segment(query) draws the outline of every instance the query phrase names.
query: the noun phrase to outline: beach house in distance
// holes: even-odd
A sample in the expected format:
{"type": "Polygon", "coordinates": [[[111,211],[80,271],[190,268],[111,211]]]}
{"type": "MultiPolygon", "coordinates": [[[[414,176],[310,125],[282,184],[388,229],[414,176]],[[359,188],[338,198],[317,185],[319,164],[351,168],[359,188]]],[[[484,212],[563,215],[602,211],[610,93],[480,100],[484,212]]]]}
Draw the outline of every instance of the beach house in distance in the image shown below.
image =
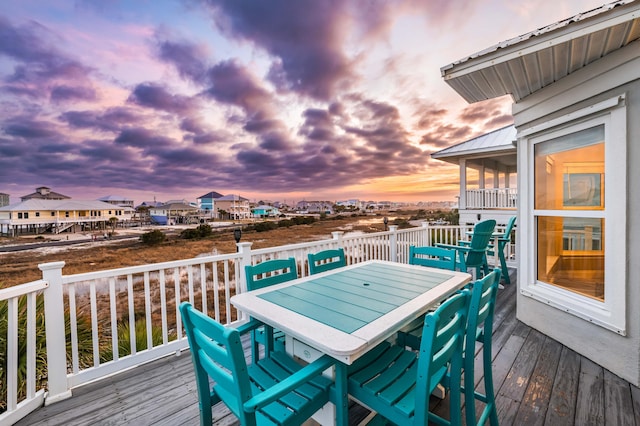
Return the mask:
{"type": "Polygon", "coordinates": [[[65,195],[52,191],[47,187],[38,187],[35,192],[21,197],[20,202],[0,207],[0,235],[16,236],[22,234],[35,234],[48,233],[59,234],[63,232],[88,232],[107,229],[111,219],[116,218],[119,225],[124,226],[132,221],[135,213],[134,209],[128,206],[122,206],[98,200],[75,200],[65,195]]]}
{"type": "Polygon", "coordinates": [[[640,287],[637,282],[640,275],[640,192],[636,187],[640,181],[640,85],[640,1],[617,1],[500,43],[442,68],[443,79],[470,104],[506,95],[513,98],[514,138],[517,151],[518,277],[517,318],[637,386],[640,382],[640,287]]]}

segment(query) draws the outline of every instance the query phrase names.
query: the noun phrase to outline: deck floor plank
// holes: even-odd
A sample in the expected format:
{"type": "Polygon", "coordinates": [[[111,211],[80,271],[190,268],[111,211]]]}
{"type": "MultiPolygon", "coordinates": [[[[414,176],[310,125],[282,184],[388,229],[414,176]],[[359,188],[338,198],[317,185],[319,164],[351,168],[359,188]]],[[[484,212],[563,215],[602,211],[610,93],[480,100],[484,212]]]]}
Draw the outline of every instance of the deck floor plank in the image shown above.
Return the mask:
{"type": "Polygon", "coordinates": [[[632,397],[630,388],[630,384],[607,370],[604,370],[605,419],[606,425],[631,426],[636,426],[636,421],[634,415],[632,397]]]}
{"type": "Polygon", "coordinates": [[[523,399],[516,416],[515,423],[535,426],[544,424],[547,409],[548,409],[554,381],[559,363],[562,350],[561,344],[549,338],[545,338],[542,349],[540,353],[534,370],[531,377],[523,399]]]}
{"type": "Polygon", "coordinates": [[[545,425],[554,426],[572,425],[574,421],[576,404],[577,393],[580,371],[580,356],[575,352],[563,346],[561,353],[557,371],[554,379],[554,383],[545,420],[545,425]]]}
{"type": "MultiPolygon", "coordinates": [[[[640,390],[569,349],[516,320],[516,276],[512,273],[512,284],[499,291],[494,321],[492,344],[493,365],[492,369],[500,425],[529,424],[556,426],[571,425],[640,425],[640,390]]],[[[18,422],[17,426],[151,425],[166,426],[199,424],[197,393],[189,352],[185,352],[178,356],[168,356],[99,381],[87,384],[73,389],[73,397],[37,410],[18,422]]],[[[234,415],[221,403],[212,408],[214,424],[224,426],[235,426],[239,424],[234,415]]],[[[358,425],[370,412],[365,408],[351,401],[349,412],[349,424],[358,425]]],[[[431,397],[430,408],[447,417],[449,401],[431,397]]],[[[480,344],[476,353],[476,389],[483,393],[480,344]]],[[[250,355],[249,341],[246,337],[242,343],[248,359],[250,355]]],[[[480,410],[483,406],[479,403],[475,406],[480,410]]]]}
{"type": "Polygon", "coordinates": [[[576,403],[576,412],[575,423],[581,425],[604,425],[604,369],[586,358],[581,358],[580,366],[581,370],[576,403]]]}

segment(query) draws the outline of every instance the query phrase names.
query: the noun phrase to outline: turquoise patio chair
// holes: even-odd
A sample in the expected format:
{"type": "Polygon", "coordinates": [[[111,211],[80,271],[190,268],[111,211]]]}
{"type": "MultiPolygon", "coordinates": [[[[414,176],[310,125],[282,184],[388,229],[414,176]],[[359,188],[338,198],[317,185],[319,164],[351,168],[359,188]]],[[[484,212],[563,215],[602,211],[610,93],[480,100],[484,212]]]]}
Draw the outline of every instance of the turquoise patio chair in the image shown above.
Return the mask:
{"type": "Polygon", "coordinates": [[[461,425],[461,378],[463,343],[466,328],[469,299],[469,290],[463,290],[443,302],[437,310],[426,315],[423,328],[423,334],[419,356],[416,352],[385,342],[373,349],[348,368],[348,393],[383,417],[396,424],[411,425],[426,425],[429,421],[450,425],[461,425]],[[448,421],[428,411],[430,395],[441,381],[450,389],[450,417],[448,421]]]}
{"type": "MultiPolygon", "coordinates": [[[[264,261],[258,264],[245,266],[247,285],[248,291],[264,288],[269,286],[286,282],[298,278],[296,259],[292,257],[287,259],[276,259],[264,261]]],[[[271,326],[266,325],[258,329],[252,331],[252,355],[255,359],[259,359],[259,345],[264,345],[266,357],[274,350],[284,350],[285,340],[285,336],[282,331],[274,330],[271,326]]]]}
{"type": "Polygon", "coordinates": [[[409,264],[450,270],[454,271],[456,268],[456,250],[441,247],[429,246],[409,246],[409,264]]]}
{"type": "Polygon", "coordinates": [[[193,308],[191,304],[184,302],[179,306],[188,340],[195,372],[200,412],[200,425],[212,425],[212,406],[222,401],[239,420],[242,425],[300,425],[314,413],[328,402],[332,382],[329,378],[322,376],[322,372],[333,365],[335,361],[325,355],[304,368],[283,352],[275,353],[271,356],[247,365],[241,341],[241,334],[261,325],[257,320],[252,320],[237,329],[226,327],[193,308]]]}
{"type": "Polygon", "coordinates": [[[471,288],[471,299],[468,317],[467,334],[465,338],[464,369],[464,384],[466,425],[484,425],[489,418],[491,426],[498,426],[498,422],[493,383],[492,366],[492,345],[493,323],[498,287],[502,271],[496,267],[490,274],[475,282],[471,288]],[[484,394],[475,391],[474,372],[475,342],[482,342],[482,359],[484,390],[484,394]],[[476,400],[483,402],[484,406],[478,421],[476,423],[476,406],[470,402],[476,400]]]}
{"type": "MultiPolygon", "coordinates": [[[[508,221],[503,233],[501,234],[494,232],[492,240],[488,247],[487,256],[494,256],[494,246],[493,242],[497,239],[498,245],[498,255],[500,263],[500,267],[503,271],[502,276],[506,284],[510,284],[510,279],[506,262],[505,254],[504,252],[507,244],[511,243],[511,236],[517,217],[513,216],[508,221]]],[[[471,243],[468,241],[460,241],[459,244],[468,246],[471,243]]],[[[472,235],[473,231],[468,234],[472,235]]]]}
{"type": "Polygon", "coordinates": [[[489,269],[487,259],[487,254],[496,224],[495,220],[491,219],[477,223],[474,227],[471,241],[466,244],[462,242],[457,245],[436,244],[437,247],[452,249],[456,250],[458,254],[458,260],[461,272],[465,272],[470,268],[474,268],[476,272],[476,278],[482,277],[482,273],[489,274],[489,269]]]}
{"type": "MultiPolygon", "coordinates": [[[[498,247],[498,254],[500,262],[500,266],[503,272],[502,276],[506,284],[511,284],[509,274],[506,263],[505,254],[504,252],[507,245],[511,243],[511,237],[512,233],[517,217],[518,216],[512,216],[509,220],[502,235],[497,237],[498,247]]],[[[491,250],[492,246],[490,244],[490,250],[488,251],[488,255],[491,256],[494,254],[491,250]]]]}
{"type": "Polygon", "coordinates": [[[340,267],[346,266],[346,261],[343,247],[336,249],[325,250],[317,253],[309,253],[308,256],[309,271],[310,275],[334,269],[340,267]]]}
{"type": "MultiPolygon", "coordinates": [[[[456,267],[456,258],[457,252],[453,249],[449,249],[431,246],[409,246],[409,264],[443,269],[455,271],[456,267]]],[[[404,330],[397,333],[397,344],[403,347],[406,346],[416,349],[420,346],[420,338],[423,326],[424,316],[413,322],[404,330]]]]}
{"type": "MultiPolygon", "coordinates": [[[[491,342],[493,330],[493,319],[501,272],[500,268],[495,268],[490,274],[468,286],[471,292],[471,296],[468,315],[467,330],[465,337],[464,364],[464,384],[463,389],[465,396],[465,413],[467,425],[484,425],[489,418],[491,426],[498,426],[491,364],[492,360],[492,346],[491,342]],[[475,391],[474,371],[476,342],[482,343],[482,359],[484,394],[475,391]],[[476,423],[476,406],[468,401],[478,400],[484,404],[479,421],[476,423]]],[[[420,348],[422,330],[417,329],[410,332],[404,337],[399,332],[399,343],[415,350],[420,348]]]]}

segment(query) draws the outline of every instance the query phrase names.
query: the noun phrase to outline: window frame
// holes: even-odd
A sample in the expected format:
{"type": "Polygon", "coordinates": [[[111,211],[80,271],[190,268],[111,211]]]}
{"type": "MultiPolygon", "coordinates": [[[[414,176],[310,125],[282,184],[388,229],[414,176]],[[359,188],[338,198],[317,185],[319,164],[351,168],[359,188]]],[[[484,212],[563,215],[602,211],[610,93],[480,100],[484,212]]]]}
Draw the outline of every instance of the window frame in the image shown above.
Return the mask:
{"type": "Polygon", "coordinates": [[[522,213],[526,222],[528,238],[523,239],[523,272],[520,293],[622,335],[626,335],[626,276],[626,213],[627,180],[626,145],[626,108],[623,95],[548,122],[547,126],[519,134],[526,149],[521,162],[523,172],[522,176],[526,181],[527,191],[522,213]],[[535,209],[534,163],[535,145],[543,142],[601,124],[604,125],[605,154],[604,181],[604,211],[535,209]],[[537,271],[537,220],[538,216],[582,217],[604,218],[605,271],[604,302],[536,279],[537,271]],[[624,158],[625,162],[621,164],[619,158],[624,158]]]}

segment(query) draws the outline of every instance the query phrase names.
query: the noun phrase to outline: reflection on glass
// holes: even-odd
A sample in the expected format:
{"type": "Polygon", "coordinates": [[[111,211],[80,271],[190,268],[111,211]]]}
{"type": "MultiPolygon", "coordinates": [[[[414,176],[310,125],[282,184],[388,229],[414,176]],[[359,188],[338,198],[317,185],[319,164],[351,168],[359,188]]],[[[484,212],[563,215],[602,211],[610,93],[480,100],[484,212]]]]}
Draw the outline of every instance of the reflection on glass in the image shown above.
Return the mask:
{"type": "Polygon", "coordinates": [[[536,144],[534,169],[535,181],[535,208],[547,210],[604,210],[604,126],[598,126],[569,135],[536,144]]]}
{"type": "Polygon", "coordinates": [[[557,217],[537,217],[537,279],[604,302],[604,219],[595,218],[557,217]]]}

